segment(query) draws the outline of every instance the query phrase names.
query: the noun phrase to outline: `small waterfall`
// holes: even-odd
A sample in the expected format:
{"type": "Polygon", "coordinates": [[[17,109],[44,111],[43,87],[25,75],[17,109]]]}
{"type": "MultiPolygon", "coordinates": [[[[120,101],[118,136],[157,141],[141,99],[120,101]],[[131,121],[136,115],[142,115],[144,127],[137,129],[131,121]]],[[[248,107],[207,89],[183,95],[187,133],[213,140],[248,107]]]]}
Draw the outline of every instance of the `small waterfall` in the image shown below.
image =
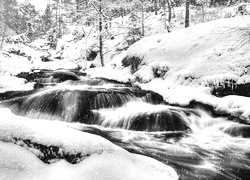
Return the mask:
{"type": "Polygon", "coordinates": [[[120,107],[130,101],[143,101],[154,104],[159,104],[163,102],[163,100],[161,96],[155,93],[148,91],[144,91],[138,88],[134,87],[104,87],[102,86],[93,88],[92,86],[75,86],[62,84],[57,86],[43,89],[33,92],[35,93],[27,94],[24,92],[25,95],[21,94],[15,98],[6,100],[1,102],[0,105],[2,107],[7,107],[11,109],[13,113],[19,115],[37,119],[44,119],[57,120],[69,122],[76,122],[89,123],[90,117],[92,114],[92,110],[96,110],[104,108],[115,108],[120,107]]]}
{"type": "Polygon", "coordinates": [[[96,124],[100,125],[104,127],[125,129],[129,130],[144,131],[184,131],[189,129],[188,123],[189,123],[188,117],[184,110],[180,108],[174,108],[169,106],[163,105],[153,105],[148,103],[142,102],[131,102],[120,108],[112,109],[114,108],[106,109],[94,110],[93,114],[94,114],[93,120],[92,120],[91,124],[96,124]]]}
{"type": "Polygon", "coordinates": [[[239,137],[250,138],[250,125],[244,124],[232,123],[228,124],[222,128],[221,129],[223,132],[233,137],[239,137]]]}

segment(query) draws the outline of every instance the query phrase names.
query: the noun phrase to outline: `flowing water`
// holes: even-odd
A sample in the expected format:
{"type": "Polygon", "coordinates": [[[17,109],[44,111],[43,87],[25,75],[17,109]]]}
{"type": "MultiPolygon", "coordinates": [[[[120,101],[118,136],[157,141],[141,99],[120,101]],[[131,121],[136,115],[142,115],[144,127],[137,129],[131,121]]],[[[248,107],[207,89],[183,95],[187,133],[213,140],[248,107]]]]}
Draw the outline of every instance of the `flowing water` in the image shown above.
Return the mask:
{"type": "Polygon", "coordinates": [[[153,92],[148,91],[144,91],[139,88],[102,79],[74,78],[72,82],[71,80],[54,84],[55,80],[40,84],[37,89],[31,91],[19,92],[8,92],[0,94],[0,106],[10,108],[14,114],[28,117],[36,119],[43,119],[56,120],[68,122],[68,126],[78,130],[99,135],[122,147],[130,152],[145,155],[153,158],[173,167],[179,175],[181,179],[191,179],[189,180],[202,179],[220,180],[227,179],[250,179],[250,125],[243,124],[236,120],[231,120],[226,117],[215,116],[206,108],[199,106],[192,108],[187,108],[170,106],[166,104],[161,96],[153,92]]]}

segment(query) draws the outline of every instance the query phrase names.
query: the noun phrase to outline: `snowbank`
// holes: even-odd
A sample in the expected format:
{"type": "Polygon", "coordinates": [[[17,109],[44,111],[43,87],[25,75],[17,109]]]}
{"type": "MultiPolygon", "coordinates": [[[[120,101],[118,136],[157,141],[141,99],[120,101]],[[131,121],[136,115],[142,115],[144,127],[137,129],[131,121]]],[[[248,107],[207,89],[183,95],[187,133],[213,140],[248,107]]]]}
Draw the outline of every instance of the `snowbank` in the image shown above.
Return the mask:
{"type": "Polygon", "coordinates": [[[32,65],[33,65],[33,69],[45,69],[50,70],[67,69],[78,69],[78,67],[79,65],[75,62],[68,59],[64,59],[66,60],[58,60],[47,62],[43,62],[40,60],[34,61],[32,65]]]}
{"type": "Polygon", "coordinates": [[[132,154],[113,144],[102,137],[82,132],[69,128],[64,123],[41,120],[34,120],[13,115],[8,109],[0,109],[2,118],[0,120],[0,157],[0,179],[59,179],[83,179],[87,180],[102,179],[121,179],[126,180],[144,179],[142,180],[178,179],[178,176],[172,168],[153,159],[139,155],[132,154]],[[81,161],[74,165],[69,163],[64,160],[56,160],[50,164],[45,164],[37,158],[43,153],[36,148],[39,144],[48,147],[59,147],[58,152],[65,155],[80,154],[82,158],[81,161]],[[30,144],[37,143],[32,147],[30,144]]]}
{"type": "Polygon", "coordinates": [[[10,54],[6,52],[2,51],[0,51],[0,73],[4,74],[15,75],[16,75],[22,72],[28,72],[31,70],[32,66],[27,57],[18,56],[13,54],[10,54]]]}
{"type": "Polygon", "coordinates": [[[130,47],[127,52],[127,58],[136,57],[142,59],[135,76],[143,82],[147,82],[155,78],[156,75],[152,72],[154,68],[163,69],[167,69],[164,76],[165,81],[169,84],[200,85],[215,85],[226,80],[230,80],[237,81],[242,75],[249,73],[247,68],[249,64],[248,58],[250,57],[249,47],[245,45],[239,49],[236,48],[241,46],[236,44],[237,43],[241,34],[236,29],[243,26],[247,26],[246,22],[250,21],[250,17],[247,16],[228,19],[222,19],[201,24],[189,27],[189,28],[166,34],[150,36],[143,39],[130,47]],[[145,76],[145,74],[149,74],[152,76],[145,76]]]}
{"type": "Polygon", "coordinates": [[[86,70],[86,71],[89,76],[93,78],[98,77],[103,77],[109,79],[117,79],[121,82],[127,82],[131,80],[131,74],[129,68],[119,69],[121,68],[115,69],[109,66],[105,66],[107,67],[98,68],[100,67],[89,69],[86,70]]]}
{"type": "Polygon", "coordinates": [[[0,74],[0,93],[8,91],[23,90],[32,90],[34,85],[34,83],[27,83],[27,81],[25,79],[21,78],[17,78],[17,77],[6,74],[0,74]]]}
{"type": "Polygon", "coordinates": [[[24,44],[18,43],[20,44],[9,44],[4,47],[4,50],[10,53],[16,53],[18,55],[25,57],[29,57],[30,59],[33,58],[33,59],[42,57],[43,56],[48,56],[48,53],[45,51],[40,50],[36,50],[24,44]]]}
{"type": "Polygon", "coordinates": [[[30,72],[32,68],[32,66],[27,57],[17,56],[19,55],[10,54],[6,52],[2,51],[0,51],[0,92],[6,91],[9,90],[26,90],[31,89],[33,88],[33,84],[25,84],[27,83],[25,79],[15,77],[15,75],[16,75],[22,72],[30,72]]]}

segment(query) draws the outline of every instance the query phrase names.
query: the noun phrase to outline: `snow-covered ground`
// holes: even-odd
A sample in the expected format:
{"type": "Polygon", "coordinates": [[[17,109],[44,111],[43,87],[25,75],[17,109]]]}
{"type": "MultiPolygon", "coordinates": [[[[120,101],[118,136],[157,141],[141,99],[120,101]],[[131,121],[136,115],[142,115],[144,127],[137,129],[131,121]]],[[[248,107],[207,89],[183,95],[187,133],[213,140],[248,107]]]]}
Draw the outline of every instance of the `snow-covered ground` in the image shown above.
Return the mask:
{"type": "Polygon", "coordinates": [[[60,122],[29,119],[14,115],[7,109],[0,109],[1,116],[0,123],[0,173],[0,179],[8,180],[15,179],[25,180],[32,179],[73,179],[100,180],[98,179],[121,180],[146,179],[150,180],[171,179],[171,180],[178,179],[178,176],[172,168],[153,159],[139,155],[132,154],[113,144],[107,140],[99,136],[89,134],[67,127],[67,124],[60,122]],[[48,147],[52,146],[59,148],[58,153],[63,155],[68,154],[79,154],[82,158],[79,163],[73,165],[64,160],[56,159],[50,164],[43,163],[38,157],[43,156],[42,151],[36,148],[36,145],[32,146],[32,143],[42,145],[48,147]]]}

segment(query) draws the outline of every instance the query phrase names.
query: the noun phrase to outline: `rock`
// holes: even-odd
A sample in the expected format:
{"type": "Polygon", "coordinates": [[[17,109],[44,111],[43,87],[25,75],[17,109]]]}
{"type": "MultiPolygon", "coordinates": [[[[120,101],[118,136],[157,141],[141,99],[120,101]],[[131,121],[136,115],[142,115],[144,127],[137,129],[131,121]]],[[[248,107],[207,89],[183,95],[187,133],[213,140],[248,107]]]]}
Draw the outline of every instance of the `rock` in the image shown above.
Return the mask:
{"type": "Polygon", "coordinates": [[[235,137],[239,137],[250,138],[250,125],[240,124],[233,124],[223,129],[223,132],[230,135],[231,136],[235,137]]]}

